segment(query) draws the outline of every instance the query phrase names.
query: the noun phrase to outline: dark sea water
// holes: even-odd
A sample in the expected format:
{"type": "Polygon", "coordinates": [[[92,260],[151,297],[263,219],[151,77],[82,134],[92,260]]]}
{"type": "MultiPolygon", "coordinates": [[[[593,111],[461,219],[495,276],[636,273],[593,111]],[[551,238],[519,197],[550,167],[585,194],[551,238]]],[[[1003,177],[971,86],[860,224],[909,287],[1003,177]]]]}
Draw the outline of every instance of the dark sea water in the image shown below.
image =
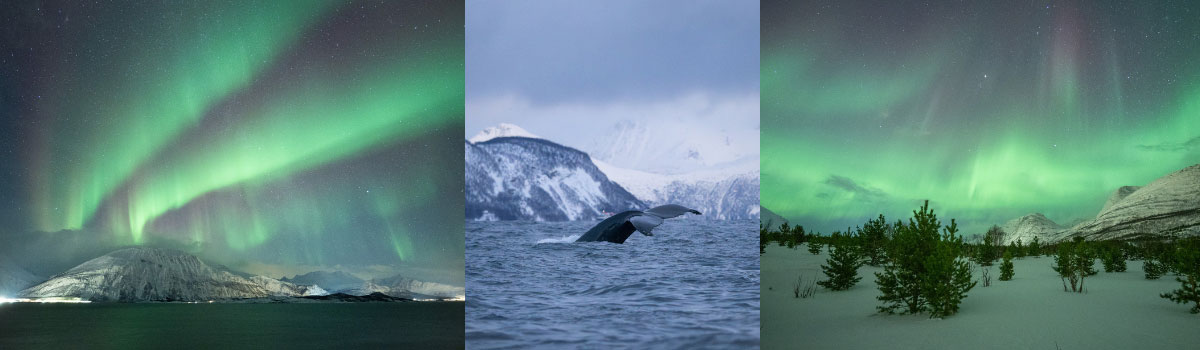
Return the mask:
{"type": "Polygon", "coordinates": [[[604,242],[570,243],[597,222],[466,222],[466,280],[467,284],[466,343],[470,349],[589,348],[738,349],[759,347],[759,261],[757,242],[758,220],[716,221],[671,219],[657,228],[652,238],[635,232],[624,245],[604,242]]]}
{"type": "Polygon", "coordinates": [[[166,303],[132,304],[0,304],[0,349],[318,349],[371,348],[451,349],[463,348],[463,320],[464,304],[460,302],[411,303],[242,304],[188,304],[166,303]]]}

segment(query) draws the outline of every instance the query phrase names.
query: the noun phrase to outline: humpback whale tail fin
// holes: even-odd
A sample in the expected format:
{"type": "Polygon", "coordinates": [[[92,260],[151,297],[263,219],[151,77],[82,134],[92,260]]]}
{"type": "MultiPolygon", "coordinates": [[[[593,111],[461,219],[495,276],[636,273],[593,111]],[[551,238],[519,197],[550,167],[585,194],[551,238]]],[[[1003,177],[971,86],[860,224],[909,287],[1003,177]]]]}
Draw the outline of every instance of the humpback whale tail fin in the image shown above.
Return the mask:
{"type": "Polygon", "coordinates": [[[646,210],[645,213],[659,217],[664,219],[677,217],[686,213],[692,213],[698,215],[703,215],[699,211],[675,204],[668,204],[646,210]]]}
{"type": "Polygon", "coordinates": [[[677,217],[689,213],[701,215],[700,211],[673,204],[669,204],[642,211],[626,211],[612,216],[599,223],[577,239],[576,242],[601,241],[616,243],[623,243],[635,230],[647,236],[652,236],[652,230],[663,223],[665,219],[677,217]]]}
{"type": "Polygon", "coordinates": [[[643,215],[631,217],[628,221],[640,232],[647,236],[653,236],[652,230],[663,223],[664,219],[673,218],[689,213],[702,215],[699,211],[675,204],[668,204],[646,210],[643,215]]]}

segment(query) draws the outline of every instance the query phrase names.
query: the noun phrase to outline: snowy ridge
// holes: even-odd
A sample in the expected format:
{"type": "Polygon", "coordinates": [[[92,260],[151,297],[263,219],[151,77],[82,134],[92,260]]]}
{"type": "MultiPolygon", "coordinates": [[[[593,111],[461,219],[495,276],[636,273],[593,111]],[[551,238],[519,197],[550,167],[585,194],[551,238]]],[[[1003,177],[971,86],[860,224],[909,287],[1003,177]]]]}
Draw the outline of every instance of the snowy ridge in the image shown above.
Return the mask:
{"type": "Polygon", "coordinates": [[[466,218],[478,220],[527,220],[544,221],[589,220],[604,216],[605,211],[611,213],[646,207],[643,203],[619,185],[613,182],[595,166],[587,154],[546,140],[521,137],[501,137],[478,143],[465,142],[466,218]]]}
{"type": "Polygon", "coordinates": [[[1006,245],[1015,243],[1019,239],[1024,244],[1028,244],[1034,240],[1034,237],[1038,237],[1039,242],[1051,242],[1060,240],[1067,233],[1065,228],[1039,213],[1033,213],[1028,215],[1015,219],[1009,221],[1001,226],[1005,234],[1002,240],[1002,244],[1006,245]]]}
{"type": "Polygon", "coordinates": [[[439,283],[420,281],[398,275],[391,277],[371,280],[363,283],[360,287],[346,291],[345,294],[356,295],[366,295],[378,292],[391,296],[415,299],[426,298],[465,298],[465,288],[439,283]]]}
{"type": "Polygon", "coordinates": [[[319,287],[297,285],[261,276],[248,276],[206,264],[196,257],[176,250],[144,247],[135,247],[118,250],[83,263],[42,283],[24,290],[20,295],[32,298],[55,297],[75,297],[96,301],[199,301],[276,296],[301,296],[324,292],[319,287]]]}
{"type": "Polygon", "coordinates": [[[784,224],[790,222],[785,218],[784,218],[764,207],[761,208],[760,224],[764,227],[769,231],[779,231],[780,227],[784,224]]]}
{"type": "Polygon", "coordinates": [[[1019,236],[1026,244],[1036,235],[1043,242],[1054,242],[1079,237],[1092,240],[1131,239],[1150,237],[1175,237],[1200,235],[1200,164],[1190,166],[1157,179],[1143,187],[1125,186],[1118,189],[1109,197],[1100,213],[1093,219],[1083,221],[1069,228],[1063,228],[1040,214],[1033,214],[1010,221],[1003,226],[1007,234],[1005,243],[1014,242],[1019,236]]]}
{"type": "Polygon", "coordinates": [[[646,120],[623,120],[614,124],[610,130],[599,134],[584,149],[595,158],[622,168],[635,169],[666,174],[687,173],[711,168],[742,159],[752,158],[758,160],[757,132],[736,132],[715,128],[680,127],[679,123],[684,123],[689,121],[644,119],[646,120]]]}
{"type": "Polygon", "coordinates": [[[651,206],[673,203],[683,204],[701,211],[706,219],[754,219],[759,217],[759,173],[757,159],[748,159],[715,169],[709,169],[682,174],[660,174],[621,168],[600,160],[593,159],[593,163],[611,179],[651,206]]]}
{"type": "Polygon", "coordinates": [[[489,127],[481,131],[474,136],[467,140],[471,143],[478,143],[483,142],[500,137],[515,137],[538,138],[539,137],[514,124],[501,123],[497,126],[489,127]]]}
{"type": "MultiPolygon", "coordinates": [[[[1116,239],[1129,239],[1150,236],[1189,236],[1200,235],[1200,163],[1185,168],[1155,180],[1143,187],[1135,189],[1101,211],[1094,220],[1082,222],[1071,229],[1071,237],[1080,236],[1093,240],[1116,239]]],[[[1114,196],[1118,196],[1122,190],[1118,190],[1114,196]]]]}

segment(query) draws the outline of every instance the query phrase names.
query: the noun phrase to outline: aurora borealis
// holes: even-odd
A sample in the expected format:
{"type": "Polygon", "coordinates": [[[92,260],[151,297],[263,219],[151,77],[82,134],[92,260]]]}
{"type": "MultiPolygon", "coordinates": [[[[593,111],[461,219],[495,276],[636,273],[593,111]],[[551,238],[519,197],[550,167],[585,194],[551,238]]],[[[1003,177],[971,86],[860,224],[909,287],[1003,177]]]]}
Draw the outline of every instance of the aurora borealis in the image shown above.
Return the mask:
{"type": "Polygon", "coordinates": [[[982,233],[988,226],[1037,211],[1063,225],[1094,216],[1110,194],[1121,185],[1140,185],[1200,161],[1200,66],[1194,63],[1200,55],[1200,5],[1190,2],[967,1],[959,2],[765,1],[761,4],[762,205],[794,222],[825,233],[861,223],[881,212],[891,220],[906,217],[926,198],[941,217],[955,218],[966,235],[982,233]]]}
{"type": "MultiPolygon", "coordinates": [[[[395,274],[390,268],[412,272],[427,280],[462,285],[463,262],[462,197],[442,195],[461,192],[464,60],[462,4],[453,2],[283,1],[259,2],[222,1],[101,4],[50,1],[21,3],[4,10],[5,28],[2,97],[4,154],[2,235],[42,248],[48,239],[84,246],[163,245],[181,248],[205,257],[275,275],[336,266],[395,274]]],[[[83,249],[56,247],[64,256],[83,249]]]]}

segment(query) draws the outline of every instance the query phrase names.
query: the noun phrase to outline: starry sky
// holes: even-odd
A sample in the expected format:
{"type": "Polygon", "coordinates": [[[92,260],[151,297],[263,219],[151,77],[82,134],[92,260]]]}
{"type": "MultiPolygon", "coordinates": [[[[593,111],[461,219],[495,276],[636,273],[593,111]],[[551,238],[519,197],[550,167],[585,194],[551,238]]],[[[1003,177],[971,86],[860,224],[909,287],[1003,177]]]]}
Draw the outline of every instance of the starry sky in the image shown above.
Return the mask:
{"type": "Polygon", "coordinates": [[[1063,225],[1095,216],[1111,193],[1123,185],[1140,185],[1200,161],[1200,64],[1200,3],[1185,1],[1128,2],[1114,1],[967,1],[961,2],[809,1],[796,2],[766,1],[762,2],[762,206],[806,227],[826,233],[860,223],[882,212],[892,220],[908,216],[926,198],[944,221],[956,217],[963,234],[980,234],[990,226],[1036,211],[1063,225]]]}
{"type": "MultiPolygon", "coordinates": [[[[610,144],[618,123],[636,124],[654,131],[655,142],[661,149],[683,144],[700,152],[711,164],[758,156],[759,54],[759,10],[756,2],[731,0],[609,1],[515,1],[466,1],[466,32],[467,70],[465,139],[485,128],[502,123],[515,123],[538,136],[594,154],[610,144]]],[[[625,164],[612,158],[615,165],[649,171],[636,161],[625,164]]]]}
{"type": "Polygon", "coordinates": [[[302,1],[283,2],[201,1],[129,2],[19,1],[2,9],[3,30],[0,51],[0,124],[0,229],[6,251],[40,263],[29,269],[48,274],[121,246],[141,245],[177,248],[244,271],[278,277],[320,269],[341,269],[368,278],[402,273],[425,280],[463,285],[462,195],[442,196],[461,191],[464,63],[462,4],[456,2],[302,1]]]}

